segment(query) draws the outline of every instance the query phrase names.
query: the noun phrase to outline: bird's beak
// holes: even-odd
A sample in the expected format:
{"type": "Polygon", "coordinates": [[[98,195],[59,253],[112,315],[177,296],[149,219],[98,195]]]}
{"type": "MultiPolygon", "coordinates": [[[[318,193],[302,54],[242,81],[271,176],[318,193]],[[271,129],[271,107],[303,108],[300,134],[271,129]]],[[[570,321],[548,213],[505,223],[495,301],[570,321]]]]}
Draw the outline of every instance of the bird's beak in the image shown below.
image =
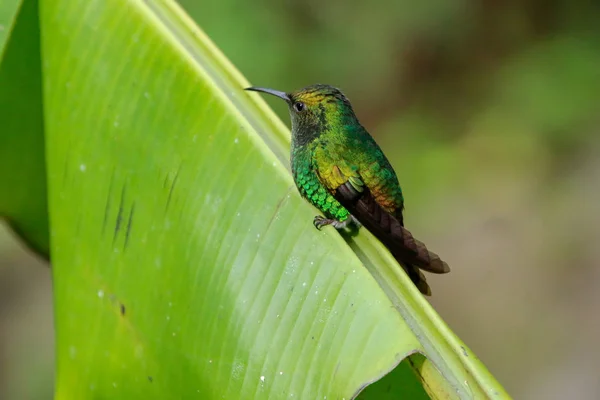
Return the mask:
{"type": "Polygon", "coordinates": [[[291,101],[290,100],[289,96],[284,92],[266,88],[254,87],[248,87],[250,88],[245,88],[245,90],[252,91],[261,92],[269,94],[280,98],[286,101],[287,102],[291,101]]]}

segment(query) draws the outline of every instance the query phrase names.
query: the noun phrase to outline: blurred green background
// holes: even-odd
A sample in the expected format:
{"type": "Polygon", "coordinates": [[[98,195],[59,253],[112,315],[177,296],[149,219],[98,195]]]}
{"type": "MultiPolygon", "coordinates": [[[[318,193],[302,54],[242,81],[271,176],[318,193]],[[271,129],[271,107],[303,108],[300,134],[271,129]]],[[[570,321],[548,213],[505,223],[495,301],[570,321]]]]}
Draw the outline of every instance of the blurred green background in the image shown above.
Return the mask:
{"type": "MultiPolygon", "coordinates": [[[[321,1],[230,0],[212,1],[184,0],[180,2],[252,84],[289,91],[314,83],[329,83],[342,88],[351,100],[360,119],[384,149],[396,169],[406,195],[406,225],[452,266],[451,275],[428,276],[434,295],[431,302],[454,331],[470,346],[516,399],[600,398],[600,346],[596,345],[600,334],[600,247],[596,243],[600,233],[600,3],[580,0],[470,0],[376,1],[341,0],[321,1]]],[[[29,254],[4,226],[0,226],[0,399],[50,399],[53,391],[53,335],[50,272],[36,256],[29,254]]],[[[286,107],[275,100],[267,99],[284,121],[289,124],[286,107]]]]}

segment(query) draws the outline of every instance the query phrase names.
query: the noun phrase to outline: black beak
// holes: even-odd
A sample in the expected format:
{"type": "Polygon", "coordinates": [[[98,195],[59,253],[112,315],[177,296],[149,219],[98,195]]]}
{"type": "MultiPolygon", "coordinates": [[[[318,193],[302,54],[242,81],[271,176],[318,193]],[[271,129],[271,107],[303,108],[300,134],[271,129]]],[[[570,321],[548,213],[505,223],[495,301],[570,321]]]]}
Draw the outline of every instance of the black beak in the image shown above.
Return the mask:
{"type": "Polygon", "coordinates": [[[291,101],[290,100],[289,96],[284,92],[266,88],[254,87],[248,87],[250,88],[245,88],[245,90],[266,93],[280,98],[286,101],[287,102],[291,101]]]}

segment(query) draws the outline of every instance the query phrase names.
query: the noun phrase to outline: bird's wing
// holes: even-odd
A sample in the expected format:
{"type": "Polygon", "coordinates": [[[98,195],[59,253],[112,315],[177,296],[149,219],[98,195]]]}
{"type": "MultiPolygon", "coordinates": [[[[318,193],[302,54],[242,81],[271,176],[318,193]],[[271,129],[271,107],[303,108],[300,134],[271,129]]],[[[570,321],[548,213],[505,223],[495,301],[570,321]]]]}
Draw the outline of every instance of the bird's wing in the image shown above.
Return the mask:
{"type": "Polygon", "coordinates": [[[319,178],[341,204],[386,246],[397,259],[433,273],[444,273],[449,272],[449,267],[438,255],[429,251],[423,243],[415,239],[409,231],[402,226],[401,209],[397,211],[393,201],[380,201],[384,199],[383,188],[376,184],[367,185],[364,173],[353,161],[351,155],[332,158],[324,162],[325,157],[321,155],[319,168],[317,168],[319,178]]]}

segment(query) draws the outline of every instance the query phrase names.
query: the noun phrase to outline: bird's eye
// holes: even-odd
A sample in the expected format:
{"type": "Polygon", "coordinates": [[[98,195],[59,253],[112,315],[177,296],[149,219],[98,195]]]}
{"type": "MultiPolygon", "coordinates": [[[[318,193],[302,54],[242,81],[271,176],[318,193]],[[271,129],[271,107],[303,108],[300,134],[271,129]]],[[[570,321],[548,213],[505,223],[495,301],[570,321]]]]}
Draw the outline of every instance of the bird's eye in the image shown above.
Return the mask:
{"type": "Polygon", "coordinates": [[[293,106],[296,111],[298,112],[302,112],[305,108],[305,104],[301,102],[295,102],[293,106]]]}

